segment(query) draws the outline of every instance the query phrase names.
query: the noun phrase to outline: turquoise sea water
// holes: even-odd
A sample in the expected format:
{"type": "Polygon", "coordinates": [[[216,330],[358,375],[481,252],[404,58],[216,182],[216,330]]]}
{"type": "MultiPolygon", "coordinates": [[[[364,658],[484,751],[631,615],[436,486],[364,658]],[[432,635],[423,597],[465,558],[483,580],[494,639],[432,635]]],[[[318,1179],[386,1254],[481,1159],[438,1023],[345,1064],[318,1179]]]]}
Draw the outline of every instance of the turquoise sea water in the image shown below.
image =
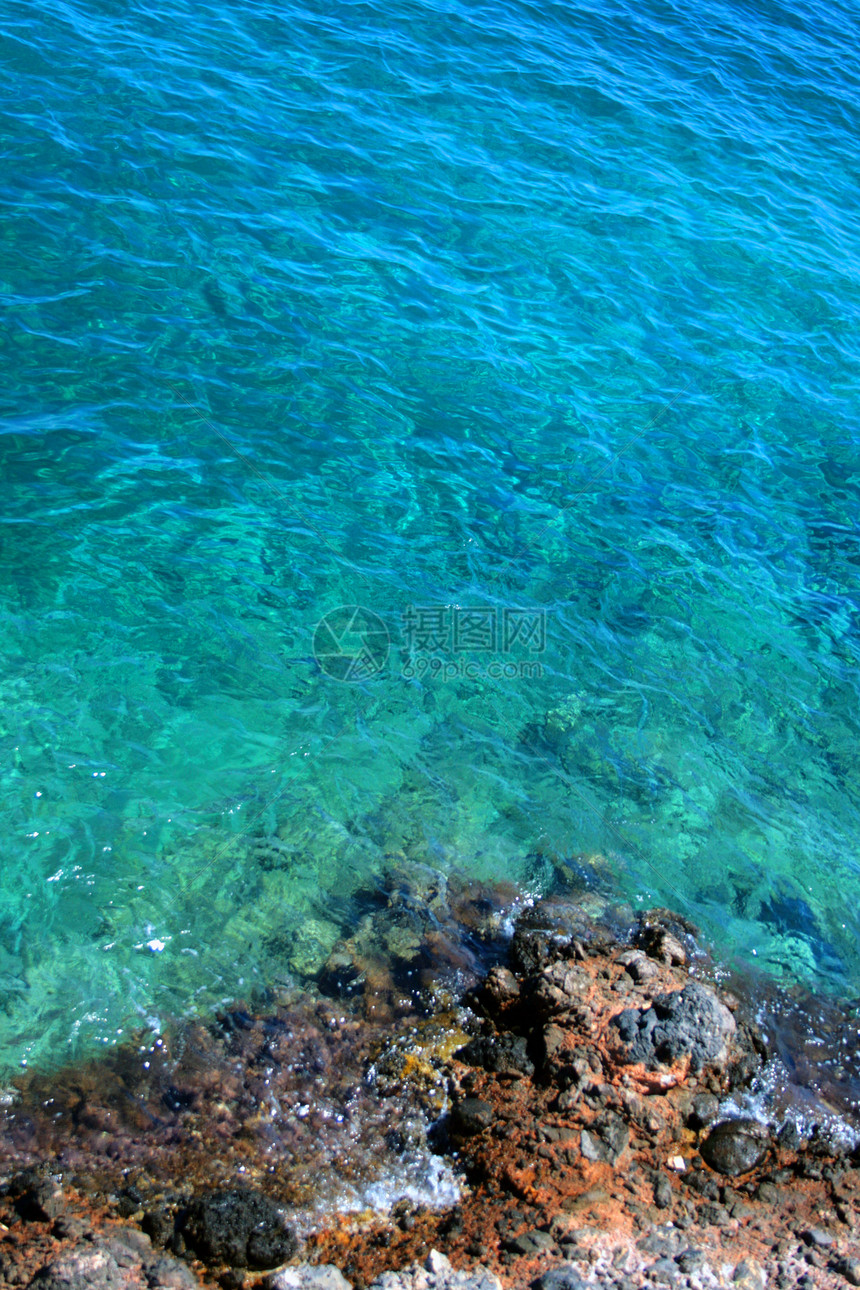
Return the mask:
{"type": "Polygon", "coordinates": [[[699,922],[719,953],[854,1000],[860,992],[860,780],[857,755],[860,636],[860,280],[857,10],[845,3],[565,4],[422,2],[303,4],[6,0],[3,17],[0,291],[5,314],[0,465],[0,775],[0,1061],[43,1066],[290,973],[313,971],[352,916],[350,896],[398,857],[542,887],[555,860],[584,854],[634,904],[664,902],[699,922]]]}

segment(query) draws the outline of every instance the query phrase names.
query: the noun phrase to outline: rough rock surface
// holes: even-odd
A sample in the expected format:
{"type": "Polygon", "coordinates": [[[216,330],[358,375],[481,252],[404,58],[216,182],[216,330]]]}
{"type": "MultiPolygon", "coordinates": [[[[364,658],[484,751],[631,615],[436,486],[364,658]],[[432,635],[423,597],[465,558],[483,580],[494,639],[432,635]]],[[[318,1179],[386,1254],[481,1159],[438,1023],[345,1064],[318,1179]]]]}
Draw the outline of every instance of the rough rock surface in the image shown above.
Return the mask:
{"type": "Polygon", "coordinates": [[[109,1226],[96,1237],[90,1233],[83,1239],[76,1238],[52,1257],[48,1257],[29,1280],[23,1268],[7,1259],[2,1267],[8,1284],[28,1285],[34,1290],[169,1290],[199,1290],[199,1282],[189,1269],[177,1259],[153,1249],[148,1239],[142,1232],[109,1226]],[[18,1280],[10,1279],[9,1273],[18,1274],[18,1280]]]}
{"type": "Polygon", "coordinates": [[[642,1063],[650,1070],[688,1056],[691,1071],[696,1074],[707,1065],[724,1061],[736,1026],[732,1014],[711,989],[696,982],[691,982],[679,991],[654,996],[650,1007],[624,1009],[611,1023],[626,1051],[626,1060],[631,1063],[642,1063]]]}
{"type": "Polygon", "coordinates": [[[723,994],[684,921],[659,910],[632,920],[557,896],[520,912],[504,964],[498,931],[505,898],[421,876],[411,889],[400,867],[393,889],[375,903],[359,933],[333,948],[321,975],[333,998],[298,989],[259,1014],[239,1002],[208,1028],[200,1024],[52,1078],[23,1077],[6,1105],[0,1174],[0,1290],[32,1285],[47,1290],[190,1290],[194,1284],[224,1290],[499,1290],[578,1290],[584,1285],[633,1290],[645,1285],[834,1290],[860,1283],[857,1249],[860,1154],[835,1139],[823,1117],[814,1133],[762,1124],[728,1105],[760,1067],[766,1051],[742,1005],[723,994]],[[438,1180],[462,1174],[460,1200],[438,1184],[433,1208],[412,1188],[428,1163],[427,1124],[432,1120],[438,1180]],[[384,1217],[373,1211],[367,1185],[382,1178],[400,1199],[384,1217]],[[299,1252],[287,1228],[295,1223],[305,1244],[299,1252]]]}
{"type": "Polygon", "coordinates": [[[335,1265],[312,1265],[303,1263],[271,1275],[266,1279],[265,1290],[352,1290],[350,1284],[335,1265]]]}
{"type": "Polygon", "coordinates": [[[436,1250],[432,1250],[423,1264],[415,1264],[396,1272],[385,1272],[372,1282],[370,1290],[502,1290],[502,1283],[489,1270],[476,1266],[466,1271],[455,1271],[447,1257],[436,1250]]]}
{"type": "Polygon", "coordinates": [[[534,1075],[534,1064],[528,1054],[527,1043],[523,1036],[511,1034],[503,1034],[476,1038],[466,1045],[461,1054],[463,1060],[492,1072],[517,1075],[534,1075]]]}
{"type": "Polygon", "coordinates": [[[291,1229],[286,1226],[281,1211],[267,1196],[255,1190],[235,1188],[210,1191],[196,1197],[180,1213],[177,1219],[177,1229],[186,1246],[207,1263],[224,1264],[237,1268],[268,1269],[285,1262],[297,1249],[297,1242],[291,1229]]]}
{"type": "Polygon", "coordinates": [[[715,1124],[699,1147],[705,1162],[718,1172],[725,1175],[734,1176],[747,1173],[763,1161],[770,1147],[772,1138],[766,1127],[756,1120],[745,1117],[738,1117],[715,1124]]]}
{"type": "Polygon", "coordinates": [[[515,930],[508,969],[496,969],[469,998],[481,1022],[481,1035],[456,1051],[450,1063],[450,1142],[470,1187],[460,1207],[432,1218],[418,1209],[350,1235],[318,1233],[312,1240],[321,1257],[336,1258],[355,1285],[370,1284],[381,1261],[395,1270],[434,1245],[464,1269],[478,1260],[516,1290],[577,1290],[586,1285],[628,1290],[651,1284],[704,1288],[844,1286],[854,1271],[851,1246],[857,1235],[858,1162],[827,1144],[776,1139],[768,1127],[737,1114],[730,1128],[719,1125],[720,1105],[762,1061],[764,1048],[753,1024],[708,981],[689,979],[690,928],[674,922],[661,934],[662,910],[646,917],[639,945],[631,949],[611,924],[596,925],[578,909],[568,915],[560,902],[547,901],[525,912],[515,930]],[[810,1245],[804,1235],[814,1214],[825,1215],[834,1246],[810,1245]],[[526,1051],[535,1067],[532,1075],[519,1062],[487,1060],[494,1043],[503,1054],[526,1051]]]}

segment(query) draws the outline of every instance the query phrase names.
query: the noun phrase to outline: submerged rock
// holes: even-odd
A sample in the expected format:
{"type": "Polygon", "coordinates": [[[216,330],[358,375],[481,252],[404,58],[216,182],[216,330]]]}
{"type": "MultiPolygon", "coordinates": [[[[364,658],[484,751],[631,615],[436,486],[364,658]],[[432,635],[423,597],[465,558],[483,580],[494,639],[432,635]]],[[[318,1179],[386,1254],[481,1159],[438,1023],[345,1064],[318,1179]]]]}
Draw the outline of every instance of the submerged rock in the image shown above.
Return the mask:
{"type": "Polygon", "coordinates": [[[836,1174],[826,1135],[773,1141],[773,1182],[725,1184],[761,1163],[770,1145],[767,1130],[752,1120],[716,1121],[723,1100],[759,1053],[743,1004],[690,979],[676,947],[693,955],[691,925],[652,910],[632,946],[633,911],[603,923],[555,896],[519,916],[507,965],[497,962],[508,942],[494,939],[501,900],[402,866],[368,907],[352,938],[332,947],[320,979],[337,999],[293,985],[281,988],[262,1013],[240,999],[208,1026],[197,1021],[49,1084],[28,1076],[16,1105],[7,1109],[7,1189],[0,1188],[0,1221],[12,1232],[0,1251],[0,1288],[30,1284],[41,1290],[192,1290],[197,1278],[174,1254],[199,1257],[224,1289],[261,1284],[267,1290],[347,1290],[350,1284],[384,1290],[499,1290],[498,1271],[515,1290],[580,1290],[584,1284],[623,1288],[706,1272],[739,1259],[757,1259],[777,1285],[775,1250],[785,1234],[787,1185],[791,1183],[791,1238],[814,1233],[832,1207],[834,1246],[807,1238],[804,1261],[828,1277],[841,1261],[860,1180],[845,1152],[836,1174]],[[307,1232],[307,1264],[246,1279],[245,1269],[276,1269],[297,1247],[277,1203],[282,1200],[307,1232]],[[36,1158],[56,1162],[62,1149],[63,1195],[54,1169],[21,1172],[36,1158]],[[116,1235],[115,1216],[141,1223],[164,1251],[130,1228],[116,1235]],[[266,1193],[234,1185],[241,1178],[265,1179],[266,1193]],[[470,1185],[461,1188],[446,1153],[470,1185]]]}
{"type": "Polygon", "coordinates": [[[490,970],[479,992],[478,998],[483,1011],[491,1017],[497,1016],[508,1006],[520,998],[520,985],[513,973],[506,967],[498,965],[490,970]]]}
{"type": "Polygon", "coordinates": [[[682,963],[686,961],[688,951],[694,950],[699,931],[698,927],[683,916],[664,907],[656,907],[639,913],[634,938],[637,944],[651,956],[662,961],[682,963]],[[679,947],[682,954],[676,953],[679,947]]]}
{"type": "Polygon", "coordinates": [[[13,1180],[10,1186],[10,1191],[18,1193],[15,1200],[15,1209],[25,1221],[43,1222],[58,1218],[63,1212],[65,1202],[62,1189],[55,1177],[37,1168],[26,1171],[13,1180]]]}
{"type": "Polygon", "coordinates": [[[547,898],[522,911],[517,921],[510,951],[511,967],[527,978],[558,961],[570,957],[578,957],[585,943],[592,949],[608,949],[616,942],[612,928],[596,923],[582,907],[562,898],[547,898]]]}

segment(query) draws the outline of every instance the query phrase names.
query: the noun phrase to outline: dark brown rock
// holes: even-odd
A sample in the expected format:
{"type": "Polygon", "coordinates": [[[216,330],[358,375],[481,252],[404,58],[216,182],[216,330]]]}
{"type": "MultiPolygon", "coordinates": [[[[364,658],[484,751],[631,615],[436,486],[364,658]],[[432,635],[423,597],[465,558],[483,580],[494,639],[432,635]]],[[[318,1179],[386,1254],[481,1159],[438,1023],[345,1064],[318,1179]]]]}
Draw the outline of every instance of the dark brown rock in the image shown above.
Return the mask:
{"type": "Polygon", "coordinates": [[[506,1032],[499,1035],[480,1037],[471,1041],[457,1053],[458,1060],[470,1065],[482,1067],[486,1070],[496,1073],[525,1075],[530,1076],[534,1074],[534,1065],[528,1053],[527,1042],[524,1037],[506,1032]]]}
{"type": "Polygon", "coordinates": [[[766,1127],[756,1120],[747,1117],[718,1122],[701,1145],[700,1151],[707,1164],[718,1172],[728,1176],[734,1176],[747,1173],[761,1163],[769,1150],[771,1141],[770,1134],[766,1127]]]}
{"type": "Polygon", "coordinates": [[[491,1015],[495,1015],[504,1007],[518,998],[520,993],[519,983],[513,973],[507,968],[503,966],[495,966],[489,972],[481,990],[480,995],[483,1005],[491,1015]]]}
{"type": "Polygon", "coordinates": [[[466,1097],[455,1104],[451,1116],[450,1130],[452,1137],[471,1137],[481,1132],[492,1124],[495,1114],[491,1104],[477,1097],[466,1097]]]}

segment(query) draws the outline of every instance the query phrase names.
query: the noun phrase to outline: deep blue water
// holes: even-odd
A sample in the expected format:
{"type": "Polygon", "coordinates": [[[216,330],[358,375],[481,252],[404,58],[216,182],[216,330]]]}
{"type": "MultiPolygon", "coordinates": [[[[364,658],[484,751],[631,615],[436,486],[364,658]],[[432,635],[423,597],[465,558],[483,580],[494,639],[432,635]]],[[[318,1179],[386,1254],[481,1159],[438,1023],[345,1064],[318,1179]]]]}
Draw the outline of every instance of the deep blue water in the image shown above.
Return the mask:
{"type": "Polygon", "coordinates": [[[41,1065],[287,974],[313,972],[351,916],[351,894],[400,858],[544,887],[561,859],[616,885],[632,904],[667,903],[698,922],[719,952],[852,1000],[860,993],[858,694],[860,642],[860,241],[858,9],[837,3],[427,3],[5,2],[3,19],[0,291],[5,311],[0,552],[0,810],[0,1059],[41,1065]]]}

